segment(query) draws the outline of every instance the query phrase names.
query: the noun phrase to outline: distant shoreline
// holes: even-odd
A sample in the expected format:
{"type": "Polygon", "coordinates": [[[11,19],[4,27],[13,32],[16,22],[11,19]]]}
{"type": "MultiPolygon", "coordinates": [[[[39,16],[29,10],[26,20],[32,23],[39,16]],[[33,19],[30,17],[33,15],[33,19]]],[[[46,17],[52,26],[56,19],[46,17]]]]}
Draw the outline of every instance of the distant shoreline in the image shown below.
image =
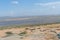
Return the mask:
{"type": "MultiPolygon", "coordinates": [[[[60,24],[60,22],[55,22],[51,23],[34,23],[30,24],[32,23],[28,24],[30,23],[26,24],[17,24],[5,25],[0,25],[0,27],[3,26],[8,26],[17,25],[21,26],[19,25],[24,26],[34,26],[45,25],[57,24],[60,24]]],[[[5,22],[6,22],[6,21],[5,20],[5,22]]]]}
{"type": "Polygon", "coordinates": [[[34,16],[32,17],[28,17],[18,18],[20,17],[14,18],[0,18],[1,19],[0,24],[0,26],[4,26],[13,25],[23,25],[27,24],[25,25],[36,24],[49,24],[56,23],[60,23],[60,16],[34,16]]]}
{"type": "Polygon", "coordinates": [[[17,27],[27,27],[27,26],[31,27],[38,26],[49,25],[56,24],[60,24],[60,22],[54,22],[56,23],[51,23],[39,24],[21,24],[23,25],[17,24],[12,25],[0,26],[1,27],[14,27],[12,26],[17,27]]]}

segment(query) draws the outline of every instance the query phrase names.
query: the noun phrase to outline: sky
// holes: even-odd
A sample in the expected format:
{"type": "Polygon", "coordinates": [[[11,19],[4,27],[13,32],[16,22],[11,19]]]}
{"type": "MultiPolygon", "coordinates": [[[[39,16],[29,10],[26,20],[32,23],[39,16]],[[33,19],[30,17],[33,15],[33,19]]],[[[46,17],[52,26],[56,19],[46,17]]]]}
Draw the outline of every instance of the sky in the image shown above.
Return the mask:
{"type": "Polygon", "coordinates": [[[0,0],[0,17],[3,16],[32,16],[45,15],[60,15],[60,0],[0,0]]]}

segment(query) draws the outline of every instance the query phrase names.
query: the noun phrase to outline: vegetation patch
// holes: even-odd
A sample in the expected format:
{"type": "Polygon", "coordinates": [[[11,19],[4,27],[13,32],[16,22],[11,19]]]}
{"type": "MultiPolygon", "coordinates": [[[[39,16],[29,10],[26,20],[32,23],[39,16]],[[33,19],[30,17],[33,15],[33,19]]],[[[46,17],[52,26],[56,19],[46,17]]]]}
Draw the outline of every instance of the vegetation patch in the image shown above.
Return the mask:
{"type": "Polygon", "coordinates": [[[7,35],[4,37],[7,37],[13,35],[13,33],[11,32],[6,32],[7,35]]]}
{"type": "Polygon", "coordinates": [[[17,35],[24,36],[28,33],[25,31],[20,33],[17,35]]]}
{"type": "Polygon", "coordinates": [[[4,26],[0,26],[0,30],[8,29],[15,28],[19,28],[30,27],[42,26],[50,25],[55,24],[60,24],[59,22],[55,22],[57,23],[51,23],[39,24],[28,24],[18,25],[20,24],[16,25],[12,25],[4,26]]]}

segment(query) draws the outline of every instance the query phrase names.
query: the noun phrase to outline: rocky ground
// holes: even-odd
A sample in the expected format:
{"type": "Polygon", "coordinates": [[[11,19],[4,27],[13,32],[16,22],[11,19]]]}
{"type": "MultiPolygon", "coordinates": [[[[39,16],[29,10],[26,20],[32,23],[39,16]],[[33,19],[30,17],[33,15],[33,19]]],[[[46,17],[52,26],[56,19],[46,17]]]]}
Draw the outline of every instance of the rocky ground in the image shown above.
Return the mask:
{"type": "Polygon", "coordinates": [[[43,25],[39,26],[29,27],[18,28],[14,28],[8,29],[0,30],[0,40],[60,40],[60,24],[51,24],[49,25],[43,25]]]}

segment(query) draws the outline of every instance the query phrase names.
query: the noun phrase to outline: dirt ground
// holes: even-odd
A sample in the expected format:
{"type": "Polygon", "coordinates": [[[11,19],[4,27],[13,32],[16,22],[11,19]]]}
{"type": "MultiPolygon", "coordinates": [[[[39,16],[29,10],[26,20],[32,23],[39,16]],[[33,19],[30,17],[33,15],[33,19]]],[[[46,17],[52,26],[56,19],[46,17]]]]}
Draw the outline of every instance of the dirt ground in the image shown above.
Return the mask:
{"type": "Polygon", "coordinates": [[[0,30],[0,39],[3,40],[60,40],[57,35],[58,34],[60,33],[60,24],[52,24],[50,25],[43,25],[34,27],[30,27],[18,28],[14,28],[8,29],[0,30]],[[26,36],[20,37],[22,36],[18,35],[20,33],[25,31],[26,33],[27,31],[26,36]],[[11,32],[15,35],[13,35],[6,37],[5,36],[7,35],[6,32],[11,32]]]}

